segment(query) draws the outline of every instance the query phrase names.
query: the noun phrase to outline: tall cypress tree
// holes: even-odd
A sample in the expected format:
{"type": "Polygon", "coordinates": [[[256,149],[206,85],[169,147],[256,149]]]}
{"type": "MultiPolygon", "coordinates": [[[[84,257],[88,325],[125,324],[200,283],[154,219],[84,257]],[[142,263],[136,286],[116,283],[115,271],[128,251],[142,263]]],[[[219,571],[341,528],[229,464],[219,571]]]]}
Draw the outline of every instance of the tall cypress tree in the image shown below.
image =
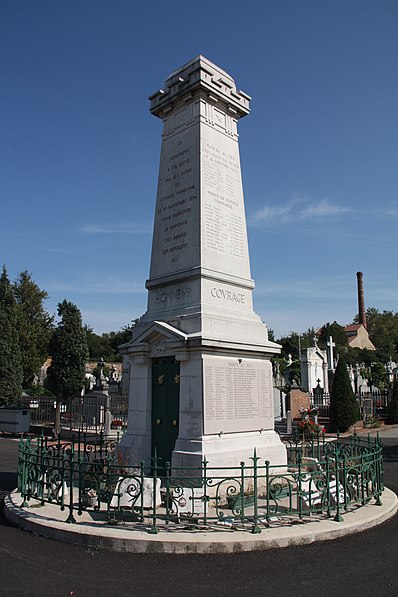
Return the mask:
{"type": "Polygon", "coordinates": [[[85,372],[85,363],[88,357],[88,352],[85,329],[83,328],[81,314],[77,306],[65,300],[58,304],[58,314],[61,319],[52,336],[49,347],[52,362],[47,372],[46,385],[56,396],[55,431],[60,432],[60,405],[62,400],[68,399],[79,394],[84,386],[85,372]]]}
{"type": "Polygon", "coordinates": [[[21,362],[23,370],[23,385],[24,389],[28,390],[32,383],[35,375],[40,366],[43,364],[48,355],[48,347],[53,325],[53,318],[49,316],[42,303],[48,296],[47,292],[40,289],[38,285],[33,281],[30,275],[27,271],[23,271],[19,275],[13,287],[17,305],[19,339],[19,343],[21,354],[21,362]]]}
{"type": "Polygon", "coordinates": [[[332,424],[334,429],[343,432],[359,420],[360,414],[358,404],[352,388],[351,382],[348,374],[346,362],[340,355],[334,376],[330,402],[330,415],[332,424]]]}
{"type": "Polygon", "coordinates": [[[393,385],[390,399],[388,404],[387,413],[388,417],[387,422],[391,424],[395,424],[398,423],[398,379],[395,379],[393,385]]]}
{"type": "Polygon", "coordinates": [[[4,265],[0,281],[0,406],[11,406],[15,404],[21,396],[22,388],[22,372],[20,351],[18,342],[17,311],[15,299],[5,266],[4,265]]]}

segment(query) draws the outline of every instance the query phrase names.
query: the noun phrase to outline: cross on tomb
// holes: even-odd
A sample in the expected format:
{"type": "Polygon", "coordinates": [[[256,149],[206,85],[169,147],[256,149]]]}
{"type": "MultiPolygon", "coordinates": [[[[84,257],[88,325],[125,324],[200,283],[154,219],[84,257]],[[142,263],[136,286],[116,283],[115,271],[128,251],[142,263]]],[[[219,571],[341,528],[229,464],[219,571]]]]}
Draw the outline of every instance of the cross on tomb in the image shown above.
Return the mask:
{"type": "Polygon", "coordinates": [[[328,366],[329,370],[334,370],[334,364],[333,349],[336,345],[333,341],[332,336],[330,336],[328,342],[327,340],[328,354],[328,366]]]}

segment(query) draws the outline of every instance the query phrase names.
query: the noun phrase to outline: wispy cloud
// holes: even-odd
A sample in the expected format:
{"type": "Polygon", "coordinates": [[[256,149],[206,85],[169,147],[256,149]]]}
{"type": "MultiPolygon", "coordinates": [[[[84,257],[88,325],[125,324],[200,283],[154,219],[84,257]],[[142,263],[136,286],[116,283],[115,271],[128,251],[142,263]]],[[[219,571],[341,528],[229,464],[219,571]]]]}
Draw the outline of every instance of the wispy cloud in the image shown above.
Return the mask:
{"type": "Polygon", "coordinates": [[[304,219],[322,217],[327,217],[334,216],[346,213],[352,210],[347,207],[330,203],[327,199],[323,199],[318,202],[310,204],[301,210],[301,211],[298,215],[300,219],[304,219]]]}
{"type": "Polygon", "coordinates": [[[263,223],[276,223],[283,224],[298,220],[303,221],[307,220],[334,217],[351,212],[351,208],[345,206],[331,203],[327,198],[316,201],[306,197],[296,197],[283,205],[266,205],[248,218],[249,225],[257,225],[263,223]]]}
{"type": "Polygon", "coordinates": [[[384,210],[382,210],[378,212],[382,214],[381,215],[388,217],[398,218],[398,207],[394,207],[393,205],[393,207],[382,209],[384,210]]]}
{"type": "Polygon", "coordinates": [[[152,234],[152,224],[149,222],[120,222],[118,223],[103,223],[99,224],[95,223],[87,224],[79,228],[78,231],[83,234],[89,235],[108,234],[129,234],[133,235],[140,234],[152,234]]]}

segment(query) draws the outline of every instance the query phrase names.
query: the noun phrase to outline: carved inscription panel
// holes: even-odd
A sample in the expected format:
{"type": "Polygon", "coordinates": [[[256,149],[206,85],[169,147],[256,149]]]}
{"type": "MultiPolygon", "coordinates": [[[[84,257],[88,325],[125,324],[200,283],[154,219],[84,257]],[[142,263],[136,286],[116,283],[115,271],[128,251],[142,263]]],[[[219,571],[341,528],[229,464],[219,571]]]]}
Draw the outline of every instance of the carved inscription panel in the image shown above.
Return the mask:
{"type": "Polygon", "coordinates": [[[199,141],[199,129],[196,125],[163,139],[158,184],[150,277],[154,277],[176,272],[182,269],[198,265],[199,261],[199,157],[198,153],[199,141]]]}
{"type": "Polygon", "coordinates": [[[254,360],[245,358],[240,361],[236,358],[204,356],[203,361],[204,395],[204,434],[210,434],[240,432],[274,428],[273,411],[272,367],[269,361],[254,360]]]}
{"type": "Polygon", "coordinates": [[[250,277],[246,224],[243,196],[238,145],[236,141],[209,127],[203,126],[201,138],[201,177],[203,210],[202,215],[204,258],[206,266],[243,277],[250,277]]]}
{"type": "Polygon", "coordinates": [[[181,310],[194,304],[198,304],[200,299],[200,282],[197,280],[193,280],[188,283],[178,284],[172,284],[166,285],[158,289],[152,289],[149,295],[149,300],[148,307],[151,312],[168,311],[168,310],[179,309],[181,310]]]}
{"type": "Polygon", "coordinates": [[[204,302],[210,304],[214,307],[223,311],[232,309],[241,313],[244,312],[252,312],[253,308],[252,295],[251,289],[246,288],[223,283],[212,280],[203,280],[202,285],[203,290],[202,294],[204,302]]]}

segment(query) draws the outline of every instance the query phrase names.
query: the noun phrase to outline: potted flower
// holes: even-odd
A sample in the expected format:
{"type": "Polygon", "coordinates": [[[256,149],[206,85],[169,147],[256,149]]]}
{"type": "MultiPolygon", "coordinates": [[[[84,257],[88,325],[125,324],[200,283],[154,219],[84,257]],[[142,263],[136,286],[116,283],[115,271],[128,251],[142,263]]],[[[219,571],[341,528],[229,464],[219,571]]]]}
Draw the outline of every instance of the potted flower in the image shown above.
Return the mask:
{"type": "Polygon", "coordinates": [[[98,501],[97,491],[93,488],[89,488],[88,490],[85,490],[82,496],[82,502],[83,506],[88,507],[93,507],[97,505],[98,501]]]}

